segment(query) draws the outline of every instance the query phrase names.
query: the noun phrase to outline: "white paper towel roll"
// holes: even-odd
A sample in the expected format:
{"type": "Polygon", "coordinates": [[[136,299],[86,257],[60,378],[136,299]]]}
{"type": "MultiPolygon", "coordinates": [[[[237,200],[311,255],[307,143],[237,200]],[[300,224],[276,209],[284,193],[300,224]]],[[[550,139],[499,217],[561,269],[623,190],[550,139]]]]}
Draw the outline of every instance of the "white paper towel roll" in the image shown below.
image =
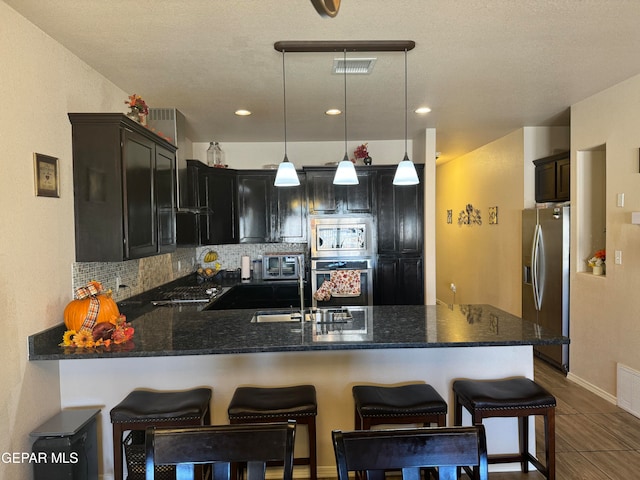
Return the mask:
{"type": "Polygon", "coordinates": [[[241,278],[242,280],[246,280],[250,279],[250,257],[248,256],[242,256],[241,259],[241,278]]]}

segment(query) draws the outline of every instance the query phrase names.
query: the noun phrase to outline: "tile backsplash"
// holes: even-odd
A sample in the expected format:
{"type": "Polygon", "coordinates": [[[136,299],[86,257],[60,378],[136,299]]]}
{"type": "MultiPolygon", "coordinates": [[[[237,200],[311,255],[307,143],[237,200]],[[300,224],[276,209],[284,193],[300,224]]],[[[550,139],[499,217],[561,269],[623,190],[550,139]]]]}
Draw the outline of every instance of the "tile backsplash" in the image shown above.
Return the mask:
{"type": "Polygon", "coordinates": [[[213,264],[205,264],[204,255],[210,250],[215,250],[218,254],[218,261],[223,269],[240,269],[242,255],[248,255],[253,260],[260,258],[264,253],[297,252],[307,253],[307,244],[280,243],[278,244],[251,244],[211,245],[194,248],[179,248],[173,253],[120,262],[75,262],[72,267],[72,282],[74,290],[78,287],[86,285],[89,281],[95,280],[101,282],[105,289],[111,289],[113,293],[113,298],[117,301],[136,295],[181,277],[185,276],[194,271],[198,265],[211,267],[213,264]]]}
{"type": "Polygon", "coordinates": [[[251,261],[261,258],[264,253],[287,253],[291,252],[300,253],[307,253],[307,244],[289,243],[270,243],[268,244],[240,244],[218,245],[211,245],[197,248],[197,257],[196,263],[204,267],[212,267],[212,263],[206,263],[203,261],[205,254],[210,250],[215,250],[218,254],[218,261],[223,269],[239,269],[241,266],[241,257],[244,255],[250,256],[251,261]]]}
{"type": "Polygon", "coordinates": [[[111,289],[113,293],[113,298],[117,301],[139,294],[188,274],[194,270],[196,250],[195,248],[178,248],[175,252],[167,254],[120,262],[74,262],[72,269],[72,280],[74,289],[85,285],[90,281],[95,280],[101,282],[105,289],[111,289]],[[118,279],[120,287],[118,288],[118,279]]]}

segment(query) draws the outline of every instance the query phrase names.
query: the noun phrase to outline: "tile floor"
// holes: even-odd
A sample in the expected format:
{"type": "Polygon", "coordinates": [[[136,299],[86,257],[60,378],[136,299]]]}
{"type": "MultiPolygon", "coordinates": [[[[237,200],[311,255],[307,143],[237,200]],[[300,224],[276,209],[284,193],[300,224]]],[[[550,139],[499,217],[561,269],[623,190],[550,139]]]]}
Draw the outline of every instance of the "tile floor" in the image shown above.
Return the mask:
{"type": "MultiPolygon", "coordinates": [[[[553,394],[557,398],[556,419],[556,457],[557,469],[556,476],[558,480],[610,480],[619,480],[640,478],[640,419],[630,414],[583,388],[568,380],[558,371],[541,361],[535,360],[535,380],[553,394]]],[[[490,473],[490,480],[539,480],[545,478],[535,470],[529,474],[511,473],[490,473]]],[[[541,418],[536,427],[538,439],[538,450],[540,452],[542,424],[541,418]]]]}

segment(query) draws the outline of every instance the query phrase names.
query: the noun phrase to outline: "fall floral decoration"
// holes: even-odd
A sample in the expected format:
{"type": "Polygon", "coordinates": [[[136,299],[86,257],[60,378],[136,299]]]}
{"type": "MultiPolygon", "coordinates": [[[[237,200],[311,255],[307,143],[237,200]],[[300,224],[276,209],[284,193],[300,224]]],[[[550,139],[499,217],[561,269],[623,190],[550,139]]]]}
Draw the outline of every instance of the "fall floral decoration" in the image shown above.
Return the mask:
{"type": "Polygon", "coordinates": [[[138,114],[147,115],[149,112],[149,108],[145,101],[138,95],[134,93],[134,94],[130,95],[128,101],[123,102],[128,105],[131,110],[131,113],[138,114]]]}
{"type": "Polygon", "coordinates": [[[64,333],[62,342],[60,346],[65,347],[90,349],[100,347],[109,347],[112,345],[118,345],[126,343],[133,338],[134,330],[128,322],[127,324],[125,315],[120,315],[115,321],[115,323],[105,322],[98,323],[92,330],[85,329],[75,330],[68,330],[64,333]]]}
{"type": "Polygon", "coordinates": [[[120,314],[117,305],[111,296],[111,291],[105,291],[100,282],[92,281],[85,286],[77,288],[75,293],[76,299],[68,304],[64,312],[64,319],[67,330],[64,334],[60,346],[76,348],[93,348],[103,346],[108,347],[112,344],[118,345],[128,342],[133,337],[134,329],[126,321],[126,317],[120,314]]]}
{"type": "Polygon", "coordinates": [[[588,260],[588,265],[591,267],[599,266],[603,266],[605,264],[606,258],[606,251],[603,249],[596,251],[593,257],[588,260]]]}
{"type": "Polygon", "coordinates": [[[363,159],[369,157],[369,154],[367,149],[368,143],[364,143],[356,148],[354,152],[354,155],[356,159],[363,159]]]}

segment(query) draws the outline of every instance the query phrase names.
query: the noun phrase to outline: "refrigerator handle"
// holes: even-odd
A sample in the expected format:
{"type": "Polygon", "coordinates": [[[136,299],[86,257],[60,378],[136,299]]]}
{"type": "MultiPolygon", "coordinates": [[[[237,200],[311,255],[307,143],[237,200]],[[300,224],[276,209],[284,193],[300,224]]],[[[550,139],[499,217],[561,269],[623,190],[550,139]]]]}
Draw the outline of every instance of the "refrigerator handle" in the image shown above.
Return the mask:
{"type": "Polygon", "coordinates": [[[540,311],[539,284],[539,261],[538,254],[539,250],[540,232],[540,226],[541,225],[537,224],[534,230],[534,234],[532,244],[532,250],[531,254],[532,262],[532,285],[534,304],[536,311],[540,311]]]}

